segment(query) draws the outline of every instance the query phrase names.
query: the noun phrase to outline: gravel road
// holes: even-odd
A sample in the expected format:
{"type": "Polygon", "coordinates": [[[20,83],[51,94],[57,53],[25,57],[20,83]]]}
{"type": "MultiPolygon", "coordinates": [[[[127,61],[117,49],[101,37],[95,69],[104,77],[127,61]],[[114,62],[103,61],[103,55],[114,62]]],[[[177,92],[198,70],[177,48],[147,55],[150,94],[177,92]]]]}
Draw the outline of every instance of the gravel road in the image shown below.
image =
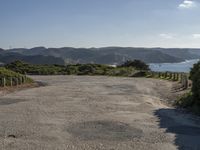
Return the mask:
{"type": "Polygon", "coordinates": [[[0,149],[5,150],[200,150],[200,124],[198,118],[189,114],[180,112],[172,107],[165,105],[165,102],[174,98],[174,93],[172,93],[172,83],[170,82],[152,79],[136,78],[103,77],[75,76],[32,76],[33,79],[44,83],[47,85],[36,88],[32,88],[25,90],[17,91],[0,97],[0,149]]]}

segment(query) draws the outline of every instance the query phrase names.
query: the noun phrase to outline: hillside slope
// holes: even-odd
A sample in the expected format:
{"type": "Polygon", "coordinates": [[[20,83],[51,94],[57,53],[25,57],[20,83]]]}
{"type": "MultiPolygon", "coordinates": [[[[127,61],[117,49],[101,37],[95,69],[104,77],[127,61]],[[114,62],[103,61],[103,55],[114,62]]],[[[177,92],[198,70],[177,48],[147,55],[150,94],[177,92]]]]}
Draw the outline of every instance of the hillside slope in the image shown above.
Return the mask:
{"type": "Polygon", "coordinates": [[[76,48],[70,47],[56,48],[34,47],[36,48],[27,49],[21,48],[8,50],[4,51],[0,50],[0,60],[6,63],[17,59],[31,63],[38,64],[56,64],[79,63],[87,63],[110,64],[120,64],[127,60],[131,60],[138,59],[143,61],[147,63],[169,63],[180,62],[189,59],[200,59],[200,49],[179,49],[173,48],[175,49],[151,48],[144,48],[122,47],[114,47],[92,48],[76,48]]]}
{"type": "Polygon", "coordinates": [[[28,63],[37,64],[55,64],[64,65],[64,60],[60,58],[57,58],[53,56],[47,56],[39,55],[27,56],[20,54],[16,53],[4,52],[2,53],[0,53],[0,62],[5,63],[9,63],[13,62],[17,60],[20,60],[28,63]]]}

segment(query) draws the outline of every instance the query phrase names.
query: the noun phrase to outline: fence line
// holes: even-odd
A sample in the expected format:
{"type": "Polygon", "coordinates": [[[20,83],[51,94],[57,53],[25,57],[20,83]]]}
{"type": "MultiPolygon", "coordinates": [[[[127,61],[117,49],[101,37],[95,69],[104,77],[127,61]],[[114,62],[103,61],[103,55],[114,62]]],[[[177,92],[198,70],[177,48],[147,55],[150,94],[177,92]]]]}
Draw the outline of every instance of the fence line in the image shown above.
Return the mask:
{"type": "Polygon", "coordinates": [[[179,82],[181,86],[178,88],[186,89],[190,88],[192,86],[192,82],[189,79],[189,75],[185,73],[169,72],[150,72],[148,73],[148,77],[150,77],[164,79],[174,81],[179,82]]]}
{"type": "Polygon", "coordinates": [[[27,83],[27,77],[25,76],[13,77],[9,77],[1,76],[0,79],[0,87],[12,86],[10,87],[15,86],[21,85],[27,83]]]}

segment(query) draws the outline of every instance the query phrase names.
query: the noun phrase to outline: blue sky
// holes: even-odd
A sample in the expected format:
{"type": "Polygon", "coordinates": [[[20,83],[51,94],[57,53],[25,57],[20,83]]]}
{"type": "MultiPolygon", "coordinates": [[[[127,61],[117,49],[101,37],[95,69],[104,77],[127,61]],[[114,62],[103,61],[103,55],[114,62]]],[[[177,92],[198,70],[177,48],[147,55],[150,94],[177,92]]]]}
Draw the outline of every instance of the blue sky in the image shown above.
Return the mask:
{"type": "Polygon", "coordinates": [[[0,47],[5,48],[24,47],[28,48],[37,46],[54,47],[63,47],[67,46],[80,47],[96,47],[115,46],[150,47],[196,47],[200,48],[200,0],[0,0],[0,47]]]}

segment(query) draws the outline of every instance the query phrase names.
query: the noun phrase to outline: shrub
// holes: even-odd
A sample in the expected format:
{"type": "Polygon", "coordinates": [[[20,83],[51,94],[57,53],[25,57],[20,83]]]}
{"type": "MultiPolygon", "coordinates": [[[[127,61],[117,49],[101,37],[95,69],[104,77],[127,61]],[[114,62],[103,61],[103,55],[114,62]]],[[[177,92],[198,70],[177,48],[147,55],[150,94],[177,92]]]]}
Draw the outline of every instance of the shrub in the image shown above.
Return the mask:
{"type": "Polygon", "coordinates": [[[193,96],[191,92],[190,92],[188,93],[187,93],[180,97],[175,103],[175,104],[184,108],[188,108],[193,106],[194,102],[193,96]]]}
{"type": "Polygon", "coordinates": [[[147,74],[147,72],[143,71],[139,71],[135,73],[131,76],[134,77],[148,77],[147,74]]]}
{"type": "Polygon", "coordinates": [[[145,63],[139,60],[132,60],[134,61],[129,60],[127,61],[119,67],[133,67],[139,70],[150,70],[148,65],[145,63]]]}
{"type": "Polygon", "coordinates": [[[191,70],[190,75],[190,79],[191,79],[193,84],[192,89],[193,96],[195,104],[196,105],[200,106],[200,62],[196,63],[198,64],[194,64],[193,68],[191,70]]]}
{"type": "Polygon", "coordinates": [[[200,114],[200,62],[196,63],[198,64],[194,64],[194,65],[190,72],[190,79],[191,79],[193,84],[192,87],[191,92],[182,96],[176,103],[179,107],[180,106],[186,108],[188,108],[194,112],[198,114],[200,114]]]}
{"type": "Polygon", "coordinates": [[[95,68],[95,67],[89,64],[87,65],[81,65],[78,67],[79,75],[90,75],[94,74],[96,69],[95,68]]]}
{"type": "MultiPolygon", "coordinates": [[[[6,65],[6,68],[10,69],[17,72],[22,73],[32,74],[39,75],[56,75],[60,74],[65,75],[100,75],[119,76],[132,76],[136,71],[135,67],[127,65],[125,65],[122,67],[116,67],[116,68],[111,66],[99,64],[79,64],[73,65],[71,64],[66,66],[58,65],[34,65],[25,63],[20,61],[17,61],[6,65]]],[[[141,65],[140,68],[142,68],[141,65]]]]}
{"type": "MultiPolygon", "coordinates": [[[[0,67],[0,86],[2,86],[2,79],[5,78],[6,80],[6,85],[8,85],[9,87],[11,80],[12,77],[13,83],[17,81],[15,80],[18,79],[20,81],[24,80],[21,78],[23,77],[25,79],[23,75],[7,69],[3,67],[0,67]]],[[[26,77],[26,83],[30,83],[34,81],[30,78],[26,77]]]]}

